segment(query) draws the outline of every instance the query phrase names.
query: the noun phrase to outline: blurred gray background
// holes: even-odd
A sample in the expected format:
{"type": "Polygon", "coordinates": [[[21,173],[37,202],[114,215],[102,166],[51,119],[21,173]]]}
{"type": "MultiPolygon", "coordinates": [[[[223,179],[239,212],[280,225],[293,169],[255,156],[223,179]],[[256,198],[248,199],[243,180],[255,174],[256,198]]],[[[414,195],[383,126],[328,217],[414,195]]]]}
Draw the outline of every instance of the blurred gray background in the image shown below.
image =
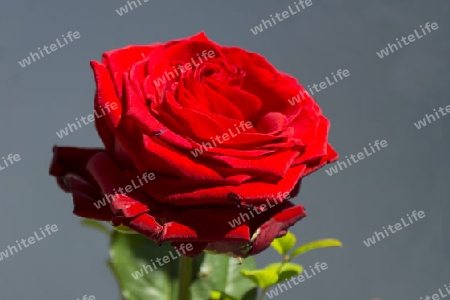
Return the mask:
{"type": "MultiPolygon", "coordinates": [[[[329,269],[282,294],[276,298],[317,300],[336,299],[367,300],[377,297],[383,299],[416,299],[432,294],[450,282],[450,202],[449,115],[419,130],[413,124],[435,109],[450,104],[448,89],[450,74],[450,2],[445,0],[411,1],[313,0],[313,5],[257,35],[249,30],[271,15],[286,10],[294,1],[229,0],[225,1],[150,1],[122,16],[114,11],[127,3],[122,0],[98,1],[1,1],[0,5],[0,121],[0,156],[18,153],[22,160],[0,172],[1,207],[0,212],[0,251],[48,224],[58,224],[58,232],[0,262],[0,299],[41,300],[80,299],[85,294],[108,300],[119,299],[117,284],[104,262],[108,257],[108,239],[101,234],[80,225],[80,219],[72,214],[71,195],[61,192],[47,172],[53,145],[102,146],[92,123],[60,140],[55,133],[74,120],[92,112],[95,87],[89,61],[101,59],[102,52],[132,44],[146,44],[186,37],[201,31],[220,44],[237,46],[262,54],[281,71],[292,74],[305,86],[320,82],[338,69],[349,69],[351,76],[316,94],[315,98],[331,122],[330,140],[341,156],[356,154],[374,140],[387,140],[389,147],[330,177],[323,168],[305,179],[299,197],[293,201],[306,205],[308,216],[291,229],[303,243],[326,237],[341,239],[345,247],[320,250],[300,256],[295,261],[307,266],[326,261],[329,269]],[[67,31],[80,31],[81,38],[22,69],[18,62],[40,47],[50,44],[67,31]],[[426,217],[368,248],[362,242],[384,226],[393,225],[414,210],[425,210],[426,217]],[[375,54],[397,38],[411,34],[427,22],[438,22],[439,29],[382,59],[375,54]]],[[[263,266],[279,259],[274,250],[268,250],[257,256],[258,265],[263,266]]]]}

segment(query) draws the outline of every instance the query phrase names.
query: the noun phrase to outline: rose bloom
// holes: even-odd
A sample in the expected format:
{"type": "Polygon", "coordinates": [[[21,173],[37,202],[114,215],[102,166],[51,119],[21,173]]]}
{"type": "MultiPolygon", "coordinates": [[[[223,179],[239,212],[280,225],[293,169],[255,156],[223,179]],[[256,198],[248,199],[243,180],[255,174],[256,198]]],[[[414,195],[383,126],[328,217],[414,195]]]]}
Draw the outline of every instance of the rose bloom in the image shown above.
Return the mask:
{"type": "Polygon", "coordinates": [[[203,32],[189,38],[143,46],[134,45],[103,53],[102,62],[91,61],[97,88],[94,107],[100,116],[95,119],[96,128],[105,148],[101,149],[66,147],[55,147],[49,173],[56,177],[60,187],[73,195],[74,214],[81,217],[109,221],[115,226],[124,225],[158,243],[169,242],[175,247],[187,242],[193,244],[193,250],[185,254],[194,258],[206,249],[239,257],[254,255],[266,249],[275,238],[286,234],[288,228],[305,216],[304,206],[294,204],[287,199],[297,195],[302,177],[337,159],[337,154],[327,141],[329,123],[314,100],[294,78],[275,69],[264,57],[237,47],[221,46],[208,39],[203,32]],[[298,94],[300,103],[292,105],[287,101],[298,94]],[[101,198],[108,199],[103,206],[96,203],[101,198]],[[122,190],[133,181],[133,190],[122,190]]]}

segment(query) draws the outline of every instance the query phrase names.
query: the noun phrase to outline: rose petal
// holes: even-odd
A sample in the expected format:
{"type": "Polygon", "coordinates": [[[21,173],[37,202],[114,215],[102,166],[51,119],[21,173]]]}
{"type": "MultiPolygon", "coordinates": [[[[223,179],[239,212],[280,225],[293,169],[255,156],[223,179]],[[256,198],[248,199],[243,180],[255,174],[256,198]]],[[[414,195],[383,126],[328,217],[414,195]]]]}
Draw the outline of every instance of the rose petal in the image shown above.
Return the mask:
{"type": "Polygon", "coordinates": [[[159,243],[159,237],[162,231],[163,227],[156,222],[155,218],[150,215],[146,214],[141,214],[135,218],[130,221],[128,221],[124,224],[132,229],[144,235],[155,242],[159,243]]]}
{"type": "Polygon", "coordinates": [[[78,216],[88,218],[105,221],[109,221],[113,218],[113,214],[108,205],[104,206],[101,206],[97,209],[93,204],[103,197],[97,186],[94,186],[80,177],[76,175],[67,175],[69,182],[70,187],[73,198],[73,202],[74,206],[73,213],[78,216]]]}
{"type": "Polygon", "coordinates": [[[129,69],[137,62],[143,60],[147,56],[151,54],[154,50],[161,46],[159,42],[158,44],[144,46],[136,45],[130,45],[126,47],[114,50],[109,51],[104,53],[102,57],[102,62],[110,71],[111,77],[113,78],[115,90],[119,98],[123,97],[122,96],[122,73],[129,72],[129,69]]]}
{"type": "Polygon", "coordinates": [[[87,163],[91,157],[98,153],[104,152],[104,149],[94,148],[85,148],[67,147],[63,147],[53,146],[53,157],[50,166],[49,170],[49,174],[56,177],[64,176],[69,173],[78,175],[86,180],[90,182],[95,182],[93,178],[90,174],[85,168],[87,163]]]}
{"type": "Polygon", "coordinates": [[[247,241],[251,238],[248,225],[244,223],[233,227],[227,222],[231,222],[239,217],[239,211],[235,208],[221,208],[219,214],[217,208],[190,208],[179,212],[173,211],[167,211],[164,217],[164,228],[160,238],[162,242],[167,241],[188,241],[193,240],[199,242],[206,242],[227,240],[232,241],[247,241]],[[207,224],[214,224],[214,226],[204,226],[207,224]]]}
{"type": "Polygon", "coordinates": [[[299,205],[284,210],[279,213],[274,215],[271,219],[259,227],[259,234],[252,244],[252,248],[249,253],[249,255],[255,255],[259,253],[268,248],[274,239],[278,236],[286,231],[287,229],[306,216],[306,214],[303,206],[299,205]]]}

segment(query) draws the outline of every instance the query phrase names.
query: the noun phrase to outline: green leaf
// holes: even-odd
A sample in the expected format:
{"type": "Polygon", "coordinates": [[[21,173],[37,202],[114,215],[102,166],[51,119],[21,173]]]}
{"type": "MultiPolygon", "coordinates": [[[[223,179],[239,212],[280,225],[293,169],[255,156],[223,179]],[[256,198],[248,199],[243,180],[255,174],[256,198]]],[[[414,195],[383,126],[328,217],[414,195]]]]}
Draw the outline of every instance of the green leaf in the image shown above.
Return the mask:
{"type": "Polygon", "coordinates": [[[257,288],[254,288],[250,290],[240,299],[237,299],[228,295],[227,295],[224,293],[216,291],[212,291],[209,299],[212,300],[255,300],[257,295],[257,288]]]}
{"type": "Polygon", "coordinates": [[[101,232],[106,234],[109,235],[110,235],[111,231],[110,227],[104,222],[99,221],[91,219],[83,219],[81,222],[82,225],[101,232]]]}
{"type": "Polygon", "coordinates": [[[296,236],[289,232],[287,232],[287,234],[282,237],[275,239],[271,244],[271,245],[276,251],[282,255],[286,255],[294,246],[296,242],[296,236]]]}
{"type": "MultiPolygon", "coordinates": [[[[122,291],[123,298],[126,300],[146,300],[150,299],[173,300],[177,300],[179,286],[178,273],[179,257],[178,253],[172,246],[165,244],[159,246],[144,236],[136,234],[123,234],[117,231],[114,231],[111,238],[110,254],[111,258],[109,264],[117,278],[122,291]],[[169,258],[169,262],[164,262],[165,257],[169,258]],[[145,270],[143,266],[148,266],[145,270]]],[[[199,271],[193,263],[193,274],[199,271]]]]}
{"type": "Polygon", "coordinates": [[[211,291],[217,297],[217,291],[223,296],[238,299],[254,300],[257,294],[251,291],[255,286],[250,280],[246,280],[240,273],[241,270],[246,269],[255,269],[255,262],[253,257],[245,258],[241,266],[236,258],[235,258],[224,255],[204,254],[204,258],[202,262],[198,273],[191,286],[192,299],[208,299],[212,296],[211,291]],[[253,298],[249,298],[253,295],[253,298]]]}
{"type": "Polygon", "coordinates": [[[139,233],[134,230],[128,227],[123,225],[118,225],[120,226],[116,226],[112,227],[115,228],[113,229],[121,233],[126,234],[137,234],[139,233]]]}
{"type": "Polygon", "coordinates": [[[212,291],[210,297],[211,300],[237,300],[237,299],[223,293],[218,291],[212,291]]]}
{"type": "Polygon", "coordinates": [[[265,288],[277,283],[279,276],[278,278],[277,270],[265,269],[261,269],[263,270],[243,270],[242,269],[241,274],[248,278],[252,281],[258,286],[262,288],[265,288]]]}
{"type": "Polygon", "coordinates": [[[291,255],[290,254],[291,259],[306,252],[313,250],[322,248],[335,247],[342,247],[342,243],[339,240],[335,239],[321,239],[323,240],[319,240],[308,243],[304,245],[300,246],[293,251],[291,255]]]}
{"type": "Polygon", "coordinates": [[[255,300],[257,296],[258,289],[259,288],[255,287],[250,290],[243,296],[242,300],[255,300]]]}
{"type": "Polygon", "coordinates": [[[274,263],[269,265],[264,268],[264,270],[270,270],[278,273],[278,279],[276,283],[282,282],[294,276],[301,274],[304,268],[300,265],[295,263],[287,262],[289,263],[274,263]]]}

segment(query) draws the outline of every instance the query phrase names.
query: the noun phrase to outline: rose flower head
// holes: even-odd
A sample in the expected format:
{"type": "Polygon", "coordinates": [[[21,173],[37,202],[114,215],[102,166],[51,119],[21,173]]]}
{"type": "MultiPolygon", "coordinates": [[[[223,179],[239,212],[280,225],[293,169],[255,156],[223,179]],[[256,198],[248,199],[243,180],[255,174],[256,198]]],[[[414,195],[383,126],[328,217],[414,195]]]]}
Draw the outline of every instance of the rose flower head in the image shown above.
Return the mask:
{"type": "Polygon", "coordinates": [[[206,249],[239,257],[254,255],[266,249],[275,238],[285,234],[287,229],[305,216],[304,206],[292,204],[288,199],[298,194],[302,177],[337,159],[337,154],[328,142],[329,123],[314,100],[294,78],[276,70],[263,56],[235,47],[222,46],[212,42],[203,32],[188,38],[143,46],[133,45],[103,53],[102,62],[91,61],[97,87],[94,104],[96,129],[104,145],[104,149],[65,147],[55,147],[49,173],[56,177],[60,187],[73,195],[74,214],[81,217],[109,221],[115,226],[124,225],[158,243],[169,242],[175,247],[190,242],[194,249],[185,254],[194,258],[206,249]],[[294,106],[289,102],[294,96],[297,100],[294,106]]]}

